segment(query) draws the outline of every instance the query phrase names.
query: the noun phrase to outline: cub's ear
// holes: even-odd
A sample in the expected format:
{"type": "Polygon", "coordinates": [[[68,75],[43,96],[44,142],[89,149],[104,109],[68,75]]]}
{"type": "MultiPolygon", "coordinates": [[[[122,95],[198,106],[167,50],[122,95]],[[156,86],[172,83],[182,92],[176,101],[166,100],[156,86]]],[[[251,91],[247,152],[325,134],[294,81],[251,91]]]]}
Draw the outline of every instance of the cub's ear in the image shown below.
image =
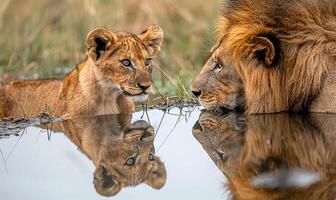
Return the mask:
{"type": "Polygon", "coordinates": [[[123,187],[123,184],[119,183],[109,172],[107,172],[106,168],[102,166],[100,166],[95,170],[94,175],[94,179],[93,183],[97,193],[103,196],[108,197],[113,196],[119,193],[123,187]]]}
{"type": "Polygon", "coordinates": [[[278,45],[279,47],[278,40],[273,36],[258,36],[253,39],[252,53],[254,58],[263,63],[266,67],[270,67],[275,63],[277,56],[280,52],[276,52],[278,51],[278,45]]]}
{"type": "Polygon", "coordinates": [[[111,45],[116,42],[117,38],[115,34],[109,30],[102,28],[98,28],[89,32],[86,39],[87,51],[88,56],[91,57],[94,61],[98,60],[105,51],[108,50],[111,45]]]}
{"type": "Polygon", "coordinates": [[[157,25],[153,25],[148,28],[148,29],[144,31],[139,35],[138,36],[144,43],[146,46],[151,56],[155,56],[160,50],[161,45],[163,40],[163,32],[161,28],[157,25]]]}
{"type": "Polygon", "coordinates": [[[160,189],[165,185],[167,176],[166,170],[165,166],[163,162],[161,162],[160,158],[156,156],[155,158],[154,165],[152,169],[149,173],[147,178],[145,181],[146,184],[156,189],[160,189]]]}

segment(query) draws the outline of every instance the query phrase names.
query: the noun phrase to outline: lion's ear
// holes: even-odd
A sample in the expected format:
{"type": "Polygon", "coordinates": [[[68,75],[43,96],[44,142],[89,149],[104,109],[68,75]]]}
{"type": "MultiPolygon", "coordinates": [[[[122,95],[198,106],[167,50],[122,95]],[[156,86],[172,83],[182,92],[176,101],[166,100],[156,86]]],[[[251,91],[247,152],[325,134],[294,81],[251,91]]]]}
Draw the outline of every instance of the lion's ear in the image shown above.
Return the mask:
{"type": "Polygon", "coordinates": [[[139,35],[138,36],[144,43],[146,46],[151,56],[155,56],[160,50],[163,39],[163,32],[159,25],[153,25],[148,28],[148,29],[144,31],[139,35]]]}
{"type": "Polygon", "coordinates": [[[276,46],[278,45],[275,38],[271,37],[263,36],[258,36],[254,38],[253,43],[252,51],[253,55],[252,56],[259,61],[263,63],[266,67],[270,67],[275,63],[276,57],[279,52],[277,52],[277,48],[276,46]]]}
{"type": "Polygon", "coordinates": [[[116,42],[117,37],[114,33],[107,29],[101,28],[96,28],[88,33],[86,40],[87,52],[88,56],[92,58],[94,61],[98,60],[105,51],[108,50],[111,45],[116,42]]]}
{"type": "Polygon", "coordinates": [[[165,185],[167,176],[166,169],[164,163],[162,162],[161,161],[159,157],[155,157],[154,165],[152,169],[148,175],[147,179],[145,181],[146,184],[156,189],[160,189],[165,185]]]}
{"type": "Polygon", "coordinates": [[[113,196],[119,193],[123,187],[123,184],[119,183],[112,175],[108,173],[105,167],[101,166],[100,166],[95,170],[94,175],[94,179],[93,183],[97,193],[104,196],[108,197],[113,196]]]}

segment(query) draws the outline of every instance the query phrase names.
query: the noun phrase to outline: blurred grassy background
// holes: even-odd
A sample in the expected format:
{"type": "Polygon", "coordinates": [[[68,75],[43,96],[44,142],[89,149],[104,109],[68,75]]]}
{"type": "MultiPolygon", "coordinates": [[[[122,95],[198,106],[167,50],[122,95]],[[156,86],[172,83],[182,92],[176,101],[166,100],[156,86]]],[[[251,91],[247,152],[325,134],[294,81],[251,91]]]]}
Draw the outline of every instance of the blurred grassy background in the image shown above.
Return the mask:
{"type": "Polygon", "coordinates": [[[165,38],[162,50],[156,62],[162,68],[154,70],[153,77],[162,94],[181,95],[187,90],[192,79],[198,72],[206,58],[213,39],[214,21],[217,16],[222,0],[211,0],[207,1],[197,0],[0,0],[0,81],[5,82],[16,79],[58,78],[63,76],[85,57],[85,40],[87,32],[96,27],[105,27],[115,31],[126,31],[139,33],[152,24],[158,24],[163,28],[165,38]]]}

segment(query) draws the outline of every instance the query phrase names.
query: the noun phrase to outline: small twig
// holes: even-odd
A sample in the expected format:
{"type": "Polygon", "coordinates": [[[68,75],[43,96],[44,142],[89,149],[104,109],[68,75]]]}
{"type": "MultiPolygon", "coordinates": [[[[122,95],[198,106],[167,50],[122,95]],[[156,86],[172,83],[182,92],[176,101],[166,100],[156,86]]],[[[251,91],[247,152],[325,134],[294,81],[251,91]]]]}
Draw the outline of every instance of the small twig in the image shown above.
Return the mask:
{"type": "Polygon", "coordinates": [[[180,121],[181,117],[181,115],[180,115],[177,120],[172,129],[164,140],[160,146],[159,145],[158,151],[159,153],[159,151],[166,142],[171,134],[172,134],[175,129],[180,121]]]}
{"type": "Polygon", "coordinates": [[[145,111],[147,118],[149,124],[151,124],[150,120],[147,109],[148,105],[148,100],[145,105],[145,111]]]}
{"type": "Polygon", "coordinates": [[[48,140],[49,142],[51,140],[52,132],[52,124],[50,124],[50,129],[47,123],[47,125],[46,128],[48,140]]]}
{"type": "Polygon", "coordinates": [[[166,114],[166,112],[165,110],[163,115],[164,116],[162,116],[159,124],[155,134],[154,139],[155,139],[158,133],[159,129],[160,129],[164,118],[166,114]]]}
{"type": "Polygon", "coordinates": [[[7,175],[8,174],[8,170],[5,158],[4,157],[2,150],[0,148],[0,151],[4,165],[7,175]]]}
{"type": "Polygon", "coordinates": [[[142,111],[142,114],[140,118],[143,119],[145,112],[144,105],[145,104],[141,103],[143,113],[142,111]]]}
{"type": "Polygon", "coordinates": [[[12,155],[16,148],[23,135],[26,133],[26,129],[25,128],[22,132],[22,133],[15,144],[13,148],[10,152],[6,159],[5,158],[6,163],[9,159],[11,155],[12,155]]]}

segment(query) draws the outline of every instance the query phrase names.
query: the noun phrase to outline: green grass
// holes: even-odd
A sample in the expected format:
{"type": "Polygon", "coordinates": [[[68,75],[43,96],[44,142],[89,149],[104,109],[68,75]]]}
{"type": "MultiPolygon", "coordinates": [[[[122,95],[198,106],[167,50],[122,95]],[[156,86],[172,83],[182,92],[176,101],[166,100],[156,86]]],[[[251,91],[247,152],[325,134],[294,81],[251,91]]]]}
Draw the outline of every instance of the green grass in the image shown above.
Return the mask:
{"type": "Polygon", "coordinates": [[[162,94],[176,95],[188,97],[189,86],[192,79],[198,72],[206,59],[210,45],[215,22],[222,0],[202,1],[198,0],[81,0],[4,0],[0,6],[0,80],[4,82],[14,79],[35,78],[53,78],[61,77],[83,59],[85,54],[85,46],[84,42],[87,32],[96,27],[105,27],[115,31],[126,31],[138,33],[145,29],[152,24],[158,24],[163,28],[165,38],[162,49],[156,62],[161,67],[154,70],[153,77],[162,94]]]}

